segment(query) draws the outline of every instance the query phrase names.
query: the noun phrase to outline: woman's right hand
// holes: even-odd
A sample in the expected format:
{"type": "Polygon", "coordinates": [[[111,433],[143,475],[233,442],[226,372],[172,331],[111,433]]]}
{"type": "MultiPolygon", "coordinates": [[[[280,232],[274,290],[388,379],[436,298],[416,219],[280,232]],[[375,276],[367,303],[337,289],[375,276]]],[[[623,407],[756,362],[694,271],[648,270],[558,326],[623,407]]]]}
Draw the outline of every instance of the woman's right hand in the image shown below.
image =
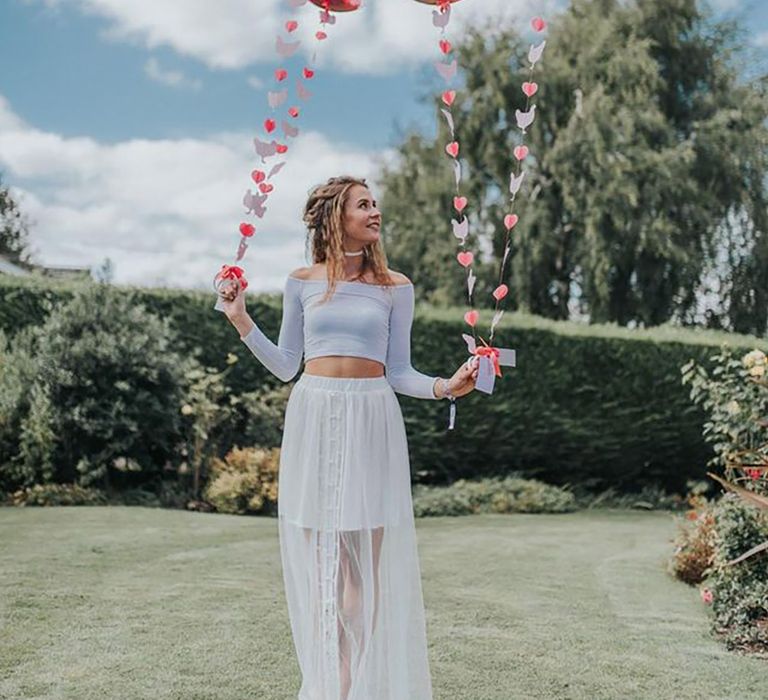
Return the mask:
{"type": "Polygon", "coordinates": [[[237,319],[242,318],[247,314],[245,304],[245,294],[240,279],[234,279],[231,284],[225,286],[219,294],[221,301],[222,310],[230,321],[237,319]]]}

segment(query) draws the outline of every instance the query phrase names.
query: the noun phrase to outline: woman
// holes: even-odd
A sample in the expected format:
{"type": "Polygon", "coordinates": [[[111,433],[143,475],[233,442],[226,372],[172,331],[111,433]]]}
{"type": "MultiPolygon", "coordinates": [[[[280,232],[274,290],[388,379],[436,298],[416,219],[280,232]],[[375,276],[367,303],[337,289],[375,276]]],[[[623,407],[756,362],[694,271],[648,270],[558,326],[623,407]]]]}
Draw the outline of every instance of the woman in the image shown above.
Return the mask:
{"type": "Polygon", "coordinates": [[[448,379],[420,374],[410,364],[410,336],[414,307],[414,288],[406,276],[388,269],[380,237],[381,215],[364,180],[339,176],[312,190],[304,211],[314,265],[293,271],[286,280],[278,345],[271,342],[248,316],[239,284],[223,303],[225,313],[253,354],[283,382],[293,379],[304,356],[304,372],[292,389],[286,409],[279,470],[278,525],[287,605],[302,678],[299,700],[432,700],[426,639],[424,611],[411,496],[409,457],[402,414],[394,392],[425,399],[458,397],[473,391],[477,374],[476,362],[466,362],[448,379]]]}

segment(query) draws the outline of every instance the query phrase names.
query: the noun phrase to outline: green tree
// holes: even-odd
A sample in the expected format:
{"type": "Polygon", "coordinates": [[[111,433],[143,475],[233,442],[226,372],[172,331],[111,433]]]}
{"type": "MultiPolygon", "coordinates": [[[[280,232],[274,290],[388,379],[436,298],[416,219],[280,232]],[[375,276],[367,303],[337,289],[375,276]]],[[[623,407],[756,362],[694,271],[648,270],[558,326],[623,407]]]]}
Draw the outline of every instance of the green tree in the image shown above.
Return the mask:
{"type": "Polygon", "coordinates": [[[29,226],[28,221],[21,211],[17,203],[12,196],[8,187],[4,185],[0,173],[0,254],[15,263],[22,264],[30,262],[31,256],[29,249],[28,234],[29,226]]]}
{"type": "MultiPolygon", "coordinates": [[[[689,324],[697,322],[697,304],[713,278],[721,305],[710,311],[711,323],[742,332],[765,333],[768,316],[768,230],[765,175],[768,150],[766,75],[745,83],[740,74],[742,31],[734,22],[714,22],[696,0],[646,0],[627,4],[612,0],[575,0],[565,12],[552,20],[543,61],[533,77],[540,83],[536,120],[525,137],[532,152],[525,164],[526,178],[515,209],[522,219],[514,231],[507,283],[511,291],[507,306],[554,318],[567,319],[576,303],[594,321],[655,325],[672,319],[689,324]]],[[[506,189],[513,164],[512,149],[521,141],[513,112],[526,106],[520,84],[528,78],[528,47],[514,28],[497,24],[472,30],[458,52],[465,83],[454,108],[472,211],[470,217],[476,246],[493,254],[478,271],[478,301],[494,284],[506,235],[500,223],[507,205],[506,189]]],[[[442,187],[450,195],[450,168],[442,149],[448,138],[444,128],[434,143],[412,134],[401,147],[399,165],[383,172],[383,205],[392,225],[393,259],[404,269],[434,271],[434,262],[419,255],[426,249],[450,270],[455,270],[455,239],[443,233],[450,218],[450,201],[433,196],[426,208],[418,195],[442,187]],[[412,161],[425,155],[419,170],[412,161]]],[[[417,285],[419,292],[436,300],[464,301],[463,287],[452,273],[438,278],[440,291],[417,285]]]]}

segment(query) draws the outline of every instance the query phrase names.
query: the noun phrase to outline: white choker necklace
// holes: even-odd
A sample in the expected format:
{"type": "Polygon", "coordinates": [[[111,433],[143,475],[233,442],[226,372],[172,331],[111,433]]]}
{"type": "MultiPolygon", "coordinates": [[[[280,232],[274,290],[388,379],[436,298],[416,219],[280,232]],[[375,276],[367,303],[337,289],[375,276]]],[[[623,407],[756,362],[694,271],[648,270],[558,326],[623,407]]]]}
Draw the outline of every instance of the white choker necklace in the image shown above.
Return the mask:
{"type": "Polygon", "coordinates": [[[365,250],[361,250],[357,252],[350,252],[344,251],[344,255],[347,256],[353,257],[363,255],[364,251],[365,250]]]}

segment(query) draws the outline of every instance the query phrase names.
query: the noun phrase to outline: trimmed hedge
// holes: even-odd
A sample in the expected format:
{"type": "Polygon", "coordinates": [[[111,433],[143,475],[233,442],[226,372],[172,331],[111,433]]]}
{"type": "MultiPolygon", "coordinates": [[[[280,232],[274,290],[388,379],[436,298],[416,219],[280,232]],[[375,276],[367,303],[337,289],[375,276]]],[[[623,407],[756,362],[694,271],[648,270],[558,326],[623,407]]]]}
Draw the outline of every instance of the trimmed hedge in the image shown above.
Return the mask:
{"type": "MultiPolygon", "coordinates": [[[[701,436],[704,413],[690,401],[688,389],[681,384],[681,366],[692,358],[708,367],[712,353],[723,343],[739,348],[768,350],[768,341],[741,335],[666,326],[645,330],[551,321],[523,314],[506,314],[497,328],[496,344],[517,349],[518,368],[505,368],[492,397],[476,391],[458,401],[457,429],[447,432],[448,403],[400,397],[407,430],[415,482],[446,484],[460,478],[502,477],[514,472],[557,485],[575,484],[592,489],[614,488],[626,492],[654,484],[672,491],[683,491],[688,478],[702,478],[712,451],[701,436]]],[[[213,292],[124,287],[123,292],[161,316],[169,316],[180,335],[181,352],[196,355],[203,364],[224,369],[229,351],[241,358],[227,377],[234,392],[278,387],[282,383],[249,354],[235,330],[213,306],[213,292]]],[[[418,306],[412,336],[412,363],[421,373],[450,375],[468,355],[460,334],[466,330],[462,317],[464,309],[440,309],[418,306]]],[[[73,283],[0,277],[0,327],[11,335],[29,323],[41,323],[51,308],[72,295],[73,283]]],[[[281,315],[280,295],[249,295],[249,312],[268,336],[277,340],[281,315]]],[[[483,311],[478,327],[482,336],[489,323],[491,310],[483,311]]]]}

